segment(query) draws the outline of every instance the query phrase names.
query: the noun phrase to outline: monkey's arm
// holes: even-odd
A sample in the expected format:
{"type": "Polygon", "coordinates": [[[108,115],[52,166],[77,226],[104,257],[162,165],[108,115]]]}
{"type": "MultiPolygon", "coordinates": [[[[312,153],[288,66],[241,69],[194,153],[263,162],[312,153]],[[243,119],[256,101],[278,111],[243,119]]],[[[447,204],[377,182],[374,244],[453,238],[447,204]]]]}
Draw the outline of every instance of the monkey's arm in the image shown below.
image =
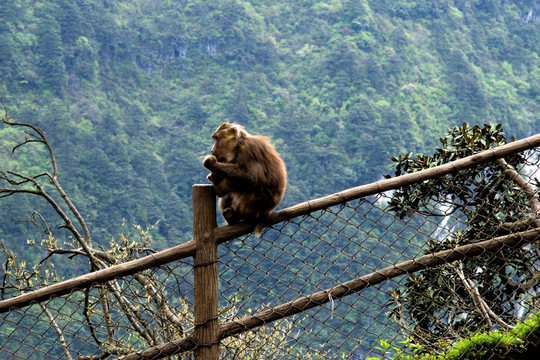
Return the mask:
{"type": "Polygon", "coordinates": [[[215,185],[216,185],[223,181],[224,178],[214,173],[212,173],[207,176],[207,179],[215,185]]]}
{"type": "Polygon", "coordinates": [[[240,186],[245,189],[250,188],[256,185],[255,179],[251,173],[245,168],[233,163],[222,163],[217,161],[216,157],[212,155],[208,155],[204,160],[203,165],[214,174],[226,179],[232,184],[240,186]]]}
{"type": "Polygon", "coordinates": [[[208,174],[208,180],[212,182],[215,192],[218,197],[222,197],[232,192],[237,191],[243,190],[238,186],[236,186],[228,180],[214,173],[208,174]]]}

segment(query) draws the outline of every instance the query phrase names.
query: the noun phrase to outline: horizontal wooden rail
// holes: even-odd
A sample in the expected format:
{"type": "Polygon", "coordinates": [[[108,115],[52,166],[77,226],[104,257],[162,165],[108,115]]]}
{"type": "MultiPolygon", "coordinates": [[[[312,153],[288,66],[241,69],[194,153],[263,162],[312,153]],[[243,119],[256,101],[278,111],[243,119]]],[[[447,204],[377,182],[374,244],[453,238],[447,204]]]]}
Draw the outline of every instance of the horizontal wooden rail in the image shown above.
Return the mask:
{"type": "Polygon", "coordinates": [[[103,283],[121,277],[127,276],[150,268],[169,263],[170,262],[195,255],[195,242],[192,240],[183,244],[134,260],[74,278],[29,292],[23,294],[6,300],[0,301],[0,313],[6,312],[13,308],[20,308],[31,304],[48,300],[52,298],[70,293],[75,289],[83,289],[97,283],[103,283]]]}
{"type": "Polygon", "coordinates": [[[241,333],[249,329],[296,314],[331,301],[333,299],[339,299],[398,276],[412,273],[439,265],[477,256],[487,253],[495,253],[505,247],[512,248],[533,242],[540,238],[540,227],[530,230],[491,239],[476,243],[464,245],[451,249],[429,254],[382,269],[369,274],[335,286],[327,290],[317,292],[277,306],[239,320],[230,321],[221,325],[220,339],[241,333]]]}
{"type": "MultiPolygon", "coordinates": [[[[458,247],[429,254],[375,271],[371,273],[337,285],[327,290],[317,292],[274,307],[270,309],[239,319],[220,324],[219,340],[236,335],[283,318],[303,312],[309,309],[352,294],[357,293],[367,288],[399,276],[416,272],[428,268],[481,255],[485,253],[496,253],[505,247],[513,248],[533,242],[540,238],[540,227],[529,230],[471,244],[463,245],[458,247]]],[[[191,350],[198,346],[191,335],[183,338],[122,357],[122,360],[158,359],[184,352],[191,350]]]]}
{"type": "MultiPolygon", "coordinates": [[[[452,162],[428,169],[390,179],[386,179],[373,183],[348,189],[341,192],[295,205],[272,213],[267,224],[271,225],[329,207],[367,196],[373,195],[456,172],[470,167],[496,160],[496,159],[540,146],[540,133],[530,137],[478,153],[452,162]]],[[[76,288],[85,288],[95,283],[102,283],[118,277],[125,276],[176,260],[191,256],[195,253],[195,243],[191,240],[184,244],[135,260],[72,279],[8,299],[0,302],[0,313],[8,311],[11,307],[23,307],[35,302],[43,301],[52,297],[66,294],[76,288]]],[[[254,224],[240,224],[229,226],[223,226],[216,229],[215,234],[218,245],[242,235],[252,232],[254,228],[254,224]]]]}
{"type": "MultiPolygon", "coordinates": [[[[486,150],[452,162],[427,169],[393,178],[381,180],[373,183],[351,188],[337,193],[302,203],[271,213],[267,225],[271,225],[333,206],[348,202],[360,198],[392,190],[439,177],[475,166],[493,161],[499,158],[540,146],[540,133],[530,137],[491,149],[486,150]]],[[[239,224],[241,225],[225,226],[221,227],[216,230],[217,239],[220,244],[242,235],[252,232],[254,225],[250,224],[239,224]]]]}

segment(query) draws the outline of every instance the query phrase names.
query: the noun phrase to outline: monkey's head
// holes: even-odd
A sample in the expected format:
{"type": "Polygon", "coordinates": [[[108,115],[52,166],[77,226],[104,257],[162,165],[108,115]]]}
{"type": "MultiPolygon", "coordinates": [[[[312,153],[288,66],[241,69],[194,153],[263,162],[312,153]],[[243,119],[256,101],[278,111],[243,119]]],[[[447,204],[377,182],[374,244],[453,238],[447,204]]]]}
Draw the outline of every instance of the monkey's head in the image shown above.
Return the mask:
{"type": "Polygon", "coordinates": [[[219,162],[226,162],[230,163],[235,161],[236,155],[236,149],[244,137],[248,135],[243,126],[235,123],[222,123],[212,135],[212,138],[215,142],[210,153],[215,156],[219,162]]]}

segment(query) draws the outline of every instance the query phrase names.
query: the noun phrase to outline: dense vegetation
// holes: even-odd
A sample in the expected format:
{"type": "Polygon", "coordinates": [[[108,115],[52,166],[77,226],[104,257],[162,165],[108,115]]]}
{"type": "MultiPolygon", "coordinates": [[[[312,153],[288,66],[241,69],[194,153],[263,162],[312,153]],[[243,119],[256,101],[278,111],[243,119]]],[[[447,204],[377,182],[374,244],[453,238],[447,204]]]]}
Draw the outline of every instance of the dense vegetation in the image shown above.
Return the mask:
{"type": "MultiPolygon", "coordinates": [[[[481,256],[453,262],[427,269],[410,276],[393,294],[395,302],[391,316],[405,328],[410,341],[418,345],[415,352],[432,354],[447,350],[449,345],[476,332],[513,329],[519,320],[537,313],[538,292],[540,285],[537,280],[539,260],[537,246],[532,245],[501,248],[497,251],[487,251],[481,256]]],[[[505,157],[492,162],[410,186],[406,186],[393,193],[390,207],[401,219],[421,214],[430,219],[445,217],[448,234],[432,239],[425,244],[425,253],[430,254],[464,245],[505,236],[511,233],[535,228],[539,225],[537,211],[540,205],[536,189],[540,184],[535,176],[528,176],[526,168],[530,167],[535,173],[538,167],[533,155],[520,153],[505,157]]],[[[405,154],[393,159],[396,163],[396,176],[432,168],[508,142],[500,125],[494,126],[489,125],[469,127],[464,124],[448,131],[447,135],[440,139],[441,147],[431,156],[405,154]]]]}
{"type": "MultiPolygon", "coordinates": [[[[211,147],[210,133],[223,121],[238,121],[251,132],[270,135],[288,166],[289,186],[282,207],[375,180],[387,173],[392,157],[404,152],[432,153],[447,128],[463,124],[501,123],[507,133],[520,138],[540,131],[540,47],[540,6],[537,1],[464,1],[344,0],[312,1],[166,0],[162,1],[104,0],[9,0],[0,5],[0,95],[10,114],[22,122],[39,123],[54,147],[63,184],[92,229],[95,243],[108,247],[111,236],[123,231],[121,223],[149,226],[159,221],[152,246],[160,249],[188,240],[191,236],[191,184],[205,182],[206,172],[200,163],[211,147]]],[[[26,246],[26,238],[35,238],[37,232],[27,224],[11,220],[28,218],[32,210],[41,208],[51,224],[55,218],[46,205],[22,196],[3,198],[0,208],[0,239],[24,253],[23,259],[41,258],[26,246]]],[[[0,169],[41,169],[47,160],[47,153],[27,147],[11,155],[11,148],[24,137],[10,128],[0,127],[0,169]]]]}
{"type": "MultiPolygon", "coordinates": [[[[12,0],[0,6],[0,94],[12,115],[20,120],[42,124],[57,153],[61,174],[82,213],[92,225],[97,241],[105,244],[125,218],[127,223],[152,224],[159,220],[159,247],[180,243],[190,237],[191,219],[190,201],[191,185],[206,181],[201,161],[211,146],[209,135],[221,121],[239,121],[252,132],[269,134],[287,163],[290,181],[284,206],[378,179],[385,171],[393,155],[433,148],[439,136],[453,124],[496,122],[518,138],[539,131],[540,67],[537,1],[512,1],[354,1],[176,1],[42,0],[12,0]]],[[[0,237],[24,242],[23,226],[11,224],[10,217],[26,216],[31,204],[21,199],[3,202],[0,219],[0,237]]],[[[12,166],[27,167],[42,159],[37,153],[12,166]]],[[[6,130],[0,130],[1,151],[9,149],[6,130]]],[[[3,167],[10,160],[2,156],[3,167]]]]}
{"type": "MultiPolygon", "coordinates": [[[[456,342],[444,352],[435,352],[431,354],[418,354],[419,349],[416,343],[408,341],[404,341],[412,354],[405,353],[402,348],[394,347],[382,339],[380,347],[376,347],[383,353],[382,359],[401,360],[493,360],[531,360],[536,358],[538,353],[540,332],[540,314],[536,314],[529,319],[517,323],[514,329],[508,331],[500,330],[489,332],[481,331],[473,334],[469,337],[456,342]]],[[[368,357],[367,360],[379,360],[379,357],[368,357]]]]}

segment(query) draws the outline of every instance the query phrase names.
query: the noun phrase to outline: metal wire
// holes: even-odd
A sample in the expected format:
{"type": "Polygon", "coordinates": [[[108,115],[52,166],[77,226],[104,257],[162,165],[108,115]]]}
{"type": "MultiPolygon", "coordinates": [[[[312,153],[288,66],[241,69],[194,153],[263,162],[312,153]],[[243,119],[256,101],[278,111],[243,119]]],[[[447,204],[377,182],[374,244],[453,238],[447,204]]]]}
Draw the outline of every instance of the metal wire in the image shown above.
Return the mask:
{"type": "MultiPolygon", "coordinates": [[[[465,204],[446,194],[434,193],[424,205],[402,217],[390,206],[394,193],[383,193],[329,208],[283,222],[265,230],[260,238],[247,235],[219,246],[219,321],[223,323],[240,319],[320,291],[327,291],[328,298],[322,306],[313,307],[294,315],[221,340],[221,359],[365,359],[370,356],[392,358],[399,350],[410,351],[411,337],[427,351],[443,350],[466,334],[465,328],[477,323],[477,330],[504,330],[504,323],[510,327],[538,312],[538,274],[540,270],[538,241],[460,261],[393,278],[342,298],[333,298],[327,290],[337,285],[431,252],[460,246],[464,238],[471,242],[486,240],[512,232],[500,224],[517,220],[519,214],[531,213],[525,192],[505,177],[489,183],[492,187],[511,194],[512,202],[500,195],[491,196],[480,188],[465,204]],[[485,224],[482,231],[472,234],[467,232],[472,222],[485,224]],[[471,218],[473,208],[482,208],[471,218]]],[[[177,341],[201,324],[193,324],[193,261],[176,261],[160,267],[84,290],[74,290],[69,295],[0,314],[0,359],[66,359],[110,358],[126,354],[177,341]],[[152,294],[157,288],[171,310],[168,314],[152,294]],[[102,306],[104,292],[115,299],[102,306]],[[144,283],[138,275],[151,280],[155,290],[144,283]]],[[[539,151],[528,151],[519,169],[520,176],[537,191],[539,151]]],[[[20,289],[4,287],[4,297],[15,296],[20,289]]],[[[477,185],[489,175],[486,171],[478,171],[477,185]]],[[[187,352],[170,358],[191,359],[194,354],[187,352]]],[[[457,182],[452,192],[467,191],[457,182]]],[[[532,222],[519,231],[536,227],[532,222]]]]}

